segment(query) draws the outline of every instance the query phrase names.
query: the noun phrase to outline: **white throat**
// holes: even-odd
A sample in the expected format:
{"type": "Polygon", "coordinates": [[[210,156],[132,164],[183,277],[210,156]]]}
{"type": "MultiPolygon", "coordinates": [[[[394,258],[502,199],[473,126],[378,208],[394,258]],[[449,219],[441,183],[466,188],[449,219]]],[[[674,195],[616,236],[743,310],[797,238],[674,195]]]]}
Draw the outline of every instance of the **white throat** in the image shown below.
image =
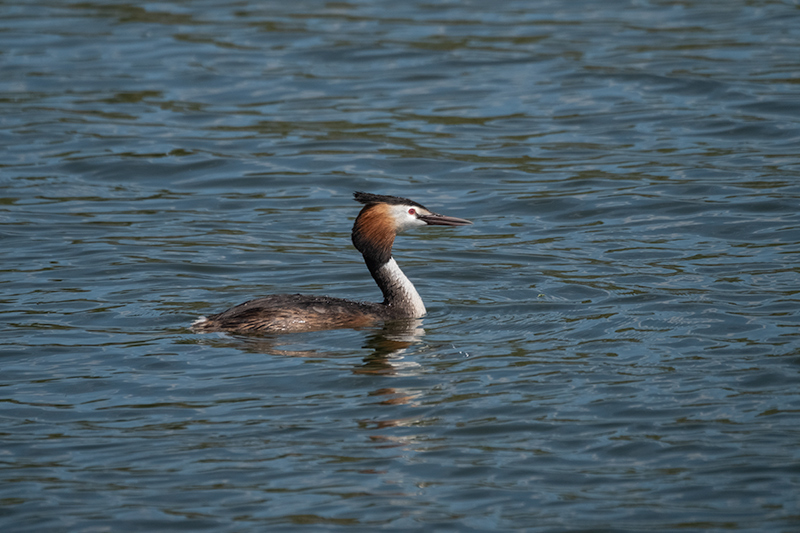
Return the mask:
{"type": "Polygon", "coordinates": [[[413,313],[412,317],[423,317],[426,313],[426,308],[421,298],[413,284],[405,275],[397,264],[393,257],[379,269],[389,283],[391,291],[398,299],[397,303],[409,309],[413,313]]]}

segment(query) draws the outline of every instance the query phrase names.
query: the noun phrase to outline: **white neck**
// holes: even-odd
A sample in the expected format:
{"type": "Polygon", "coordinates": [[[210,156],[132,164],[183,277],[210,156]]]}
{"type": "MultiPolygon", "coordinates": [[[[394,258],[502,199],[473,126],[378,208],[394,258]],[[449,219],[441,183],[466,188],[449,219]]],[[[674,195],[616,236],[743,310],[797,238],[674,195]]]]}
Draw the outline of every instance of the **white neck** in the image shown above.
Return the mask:
{"type": "Polygon", "coordinates": [[[375,278],[385,295],[387,304],[408,310],[408,316],[417,318],[426,315],[426,310],[424,304],[413,284],[405,275],[395,261],[393,257],[387,262],[380,267],[375,278]]]}

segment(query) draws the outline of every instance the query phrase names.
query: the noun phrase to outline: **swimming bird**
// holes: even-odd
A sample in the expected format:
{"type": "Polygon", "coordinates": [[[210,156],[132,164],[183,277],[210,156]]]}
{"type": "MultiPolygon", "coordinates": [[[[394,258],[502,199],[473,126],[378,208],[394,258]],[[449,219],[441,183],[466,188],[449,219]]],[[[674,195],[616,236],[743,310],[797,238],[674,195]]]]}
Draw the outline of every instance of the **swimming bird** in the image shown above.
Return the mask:
{"type": "Polygon", "coordinates": [[[354,192],[354,199],[364,205],[355,221],[351,236],[353,245],[362,254],[368,270],[381,290],[384,298],[383,302],[362,302],[324,296],[293,294],[280,294],[267,296],[248,301],[220,313],[198,319],[192,326],[197,331],[224,331],[249,334],[282,333],[361,327],[380,321],[405,318],[419,318],[427,313],[424,304],[412,282],[404,275],[392,256],[392,248],[395,237],[400,231],[419,226],[459,226],[472,224],[469,220],[436,214],[418,203],[405,198],[361,192],[354,192]]]}

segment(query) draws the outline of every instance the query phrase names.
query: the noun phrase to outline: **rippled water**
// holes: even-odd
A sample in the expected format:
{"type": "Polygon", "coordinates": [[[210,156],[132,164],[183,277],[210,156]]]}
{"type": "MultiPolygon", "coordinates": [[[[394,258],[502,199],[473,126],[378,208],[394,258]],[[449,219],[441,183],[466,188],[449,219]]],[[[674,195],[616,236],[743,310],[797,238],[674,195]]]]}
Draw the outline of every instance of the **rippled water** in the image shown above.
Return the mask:
{"type": "Polygon", "coordinates": [[[0,409],[0,527],[5,531],[525,530],[530,531],[796,531],[800,523],[800,158],[800,8],[789,2],[217,2],[0,2],[0,215],[3,249],[0,409]],[[187,325],[198,316],[271,292],[299,292],[366,299],[380,296],[349,240],[356,190],[407,196],[437,211],[474,220],[474,227],[421,230],[397,239],[395,255],[426,301],[429,313],[420,323],[266,338],[192,334],[187,325]]]}

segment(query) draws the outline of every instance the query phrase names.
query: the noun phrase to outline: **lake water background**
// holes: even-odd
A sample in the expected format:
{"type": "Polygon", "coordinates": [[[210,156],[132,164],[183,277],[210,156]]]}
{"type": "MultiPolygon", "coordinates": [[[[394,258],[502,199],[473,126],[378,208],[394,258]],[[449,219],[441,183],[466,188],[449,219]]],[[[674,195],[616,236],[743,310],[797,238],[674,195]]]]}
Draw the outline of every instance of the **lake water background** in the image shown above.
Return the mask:
{"type": "Polygon", "coordinates": [[[2,247],[0,358],[0,530],[5,531],[527,531],[546,532],[735,531],[790,532],[800,529],[800,13],[797,2],[743,1],[255,2],[0,2],[0,236],[2,247]],[[395,256],[425,299],[429,314],[417,324],[258,338],[193,333],[187,326],[197,317],[266,293],[297,292],[376,300],[380,295],[349,239],[357,190],[406,196],[442,213],[474,220],[471,227],[423,229],[397,238],[395,256]]]}

